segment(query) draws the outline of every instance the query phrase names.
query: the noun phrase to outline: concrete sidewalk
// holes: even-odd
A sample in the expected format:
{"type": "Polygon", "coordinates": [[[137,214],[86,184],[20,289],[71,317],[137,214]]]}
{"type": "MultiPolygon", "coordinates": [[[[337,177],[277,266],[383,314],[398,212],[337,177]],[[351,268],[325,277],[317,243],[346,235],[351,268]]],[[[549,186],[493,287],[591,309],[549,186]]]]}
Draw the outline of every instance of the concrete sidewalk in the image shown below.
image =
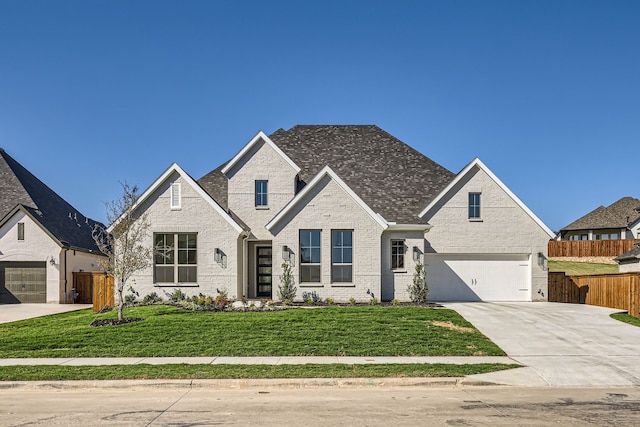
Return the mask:
{"type": "Polygon", "coordinates": [[[23,303],[21,304],[0,304],[0,323],[6,323],[33,318],[62,313],[81,310],[94,307],[90,304],[34,304],[23,303]]]}
{"type": "Polygon", "coordinates": [[[274,357],[138,357],[116,358],[109,357],[91,358],[16,358],[0,359],[0,366],[33,366],[42,365],[75,366],[127,365],[148,364],[152,365],[171,364],[253,365],[289,365],[312,364],[346,364],[350,365],[359,364],[453,364],[457,365],[490,363],[499,364],[520,364],[509,357],[491,356],[452,356],[448,357],[432,356],[410,357],[403,356],[397,357],[368,357],[316,356],[276,356],[274,357]]]}

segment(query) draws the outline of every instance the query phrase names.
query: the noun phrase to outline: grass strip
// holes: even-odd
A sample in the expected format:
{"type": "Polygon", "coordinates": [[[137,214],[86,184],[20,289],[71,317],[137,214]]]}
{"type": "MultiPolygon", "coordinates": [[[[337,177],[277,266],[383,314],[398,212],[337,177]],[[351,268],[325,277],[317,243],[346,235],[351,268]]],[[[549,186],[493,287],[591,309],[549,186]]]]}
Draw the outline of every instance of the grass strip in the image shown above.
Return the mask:
{"type": "Polygon", "coordinates": [[[161,305],[129,308],[125,310],[125,317],[141,317],[143,321],[116,326],[90,327],[90,323],[97,318],[116,317],[115,312],[97,315],[88,310],[67,313],[15,322],[0,325],[0,358],[81,357],[256,356],[476,356],[489,355],[501,356],[505,353],[453,310],[438,308],[412,307],[330,307],[307,309],[293,309],[269,312],[195,312],[168,306],[161,305]]]}
{"type": "Polygon", "coordinates": [[[614,313],[609,316],[616,320],[636,326],[640,327],[640,318],[635,317],[630,315],[626,313],[614,313]]]}
{"type": "Polygon", "coordinates": [[[588,275],[603,274],[618,273],[618,265],[616,264],[592,263],[571,261],[549,260],[548,263],[549,272],[565,272],[566,275],[588,275]]]}
{"type": "Polygon", "coordinates": [[[449,364],[376,364],[358,365],[336,364],[276,365],[196,365],[178,364],[156,365],[141,364],[136,365],[86,366],[65,366],[51,365],[29,366],[11,366],[0,368],[0,381],[72,380],[113,380],[136,379],[265,379],[278,378],[282,379],[293,378],[374,378],[397,377],[454,377],[491,372],[515,368],[521,366],[513,364],[486,364],[453,365],[449,364]]]}

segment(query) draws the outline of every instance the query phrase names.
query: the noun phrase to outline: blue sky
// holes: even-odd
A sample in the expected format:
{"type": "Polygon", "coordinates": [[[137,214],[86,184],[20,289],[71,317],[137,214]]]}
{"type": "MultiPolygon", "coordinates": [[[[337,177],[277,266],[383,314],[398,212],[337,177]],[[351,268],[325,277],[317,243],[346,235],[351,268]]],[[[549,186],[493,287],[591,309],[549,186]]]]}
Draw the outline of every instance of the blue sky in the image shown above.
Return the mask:
{"type": "Polygon", "coordinates": [[[591,210],[628,195],[640,197],[640,1],[613,1],[361,1],[34,1],[2,0],[0,4],[0,146],[87,216],[104,221],[104,202],[119,197],[121,180],[146,188],[174,161],[197,179],[234,155],[259,129],[268,133],[299,124],[376,124],[456,173],[477,156],[552,229],[557,230],[591,210]]]}

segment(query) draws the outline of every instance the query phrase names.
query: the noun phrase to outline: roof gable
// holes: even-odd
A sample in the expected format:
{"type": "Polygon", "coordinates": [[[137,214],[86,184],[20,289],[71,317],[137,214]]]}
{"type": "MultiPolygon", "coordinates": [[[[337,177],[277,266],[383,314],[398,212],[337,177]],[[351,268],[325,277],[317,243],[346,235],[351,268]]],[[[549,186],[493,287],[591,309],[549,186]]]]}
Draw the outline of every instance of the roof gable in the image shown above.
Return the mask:
{"type": "Polygon", "coordinates": [[[12,212],[19,206],[29,213],[36,222],[59,242],[76,249],[99,252],[92,235],[93,226],[98,222],[84,216],[77,210],[4,151],[0,148],[0,215],[3,223],[12,212]]]}
{"type": "Polygon", "coordinates": [[[273,227],[279,223],[283,218],[303,200],[305,196],[317,186],[325,176],[336,182],[341,189],[348,195],[366,212],[371,216],[371,218],[381,226],[383,230],[389,226],[385,220],[380,215],[375,213],[330,167],[326,166],[312,179],[310,183],[295,196],[269,223],[265,226],[267,230],[271,231],[273,227]]]}
{"type": "Polygon", "coordinates": [[[476,158],[471,162],[456,176],[454,180],[450,182],[444,190],[420,212],[419,217],[423,217],[428,213],[445,197],[453,190],[459,182],[475,168],[478,168],[483,171],[536,223],[552,238],[556,235],[509,189],[479,158],[478,158],[476,158]]]}
{"type": "MultiPolygon", "coordinates": [[[[147,189],[140,196],[131,209],[135,210],[151,196],[167,179],[171,174],[176,173],[201,197],[219,214],[239,233],[243,232],[244,228],[207,193],[200,185],[177,164],[173,162],[147,189]]],[[[121,217],[108,227],[107,231],[111,232],[120,220],[121,217]]]]}
{"type": "Polygon", "coordinates": [[[292,159],[288,156],[266,135],[260,130],[233,158],[222,167],[221,172],[226,175],[258,142],[262,141],[268,145],[279,155],[284,159],[287,164],[289,164],[298,174],[300,171],[300,167],[294,163],[292,159]]]}

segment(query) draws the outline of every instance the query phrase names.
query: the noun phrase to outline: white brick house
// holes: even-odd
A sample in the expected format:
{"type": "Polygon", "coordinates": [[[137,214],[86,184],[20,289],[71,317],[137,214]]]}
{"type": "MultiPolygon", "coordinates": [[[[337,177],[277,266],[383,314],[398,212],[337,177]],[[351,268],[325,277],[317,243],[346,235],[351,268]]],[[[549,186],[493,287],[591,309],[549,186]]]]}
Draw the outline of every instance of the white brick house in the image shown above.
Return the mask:
{"type": "Polygon", "coordinates": [[[135,209],[146,212],[151,225],[147,243],[166,254],[154,257],[153,266],[133,278],[133,287],[142,295],[180,288],[189,295],[213,295],[224,290],[232,297],[276,299],[283,261],[291,264],[299,299],[311,295],[324,299],[368,301],[372,298],[409,300],[407,288],[412,281],[416,263],[425,263],[433,300],[546,300],[546,250],[553,233],[479,160],[474,160],[457,176],[375,126],[296,126],[288,131],[281,129],[269,136],[259,132],[231,159],[196,182],[175,163],[144,192],[135,209]]]}

